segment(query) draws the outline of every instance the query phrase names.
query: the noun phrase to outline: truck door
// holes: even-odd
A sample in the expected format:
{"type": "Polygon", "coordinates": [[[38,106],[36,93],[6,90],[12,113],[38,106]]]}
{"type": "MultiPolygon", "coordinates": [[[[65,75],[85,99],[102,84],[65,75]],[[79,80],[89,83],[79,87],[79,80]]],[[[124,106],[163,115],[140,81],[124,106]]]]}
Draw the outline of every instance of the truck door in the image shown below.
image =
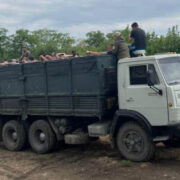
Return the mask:
{"type": "Polygon", "coordinates": [[[143,116],[147,118],[151,125],[166,125],[168,122],[168,112],[166,91],[166,87],[163,81],[159,81],[163,78],[160,78],[160,73],[158,76],[158,72],[153,64],[148,64],[144,65],[127,66],[126,70],[127,75],[126,77],[128,78],[126,84],[127,89],[126,92],[126,107],[127,109],[136,111],[143,115],[143,116]],[[147,70],[150,69],[155,73],[156,79],[155,87],[162,90],[164,94],[160,95],[149,87],[147,84],[147,70]]]}

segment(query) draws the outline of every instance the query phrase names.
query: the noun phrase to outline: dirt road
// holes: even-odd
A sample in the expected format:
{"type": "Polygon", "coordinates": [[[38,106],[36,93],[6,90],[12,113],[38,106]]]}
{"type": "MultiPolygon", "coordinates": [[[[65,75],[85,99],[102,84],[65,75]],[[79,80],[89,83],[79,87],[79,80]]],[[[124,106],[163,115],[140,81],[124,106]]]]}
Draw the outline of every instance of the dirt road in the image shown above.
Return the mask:
{"type": "Polygon", "coordinates": [[[22,152],[10,152],[5,149],[3,145],[0,145],[0,180],[12,179],[13,180],[45,180],[88,180],[155,180],[153,179],[162,180],[180,180],[180,149],[168,148],[161,146],[158,147],[154,160],[150,162],[146,163],[134,163],[124,160],[118,156],[117,152],[112,150],[108,142],[101,140],[90,144],[85,146],[67,146],[57,151],[50,154],[43,155],[39,155],[34,153],[29,149],[22,152]]]}

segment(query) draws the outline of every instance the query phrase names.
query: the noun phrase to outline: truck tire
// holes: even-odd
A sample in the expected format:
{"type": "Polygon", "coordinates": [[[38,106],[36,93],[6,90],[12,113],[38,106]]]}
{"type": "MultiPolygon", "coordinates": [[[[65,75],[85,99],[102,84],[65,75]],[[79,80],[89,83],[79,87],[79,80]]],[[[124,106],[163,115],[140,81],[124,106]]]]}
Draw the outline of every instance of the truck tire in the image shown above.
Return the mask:
{"type": "Polygon", "coordinates": [[[24,126],[17,121],[13,120],[6,122],[4,126],[3,125],[3,129],[2,136],[3,142],[6,148],[11,151],[18,151],[22,150],[25,146],[26,142],[26,135],[25,131],[24,126]]]}
{"type": "Polygon", "coordinates": [[[31,146],[34,151],[40,154],[44,154],[50,152],[54,147],[56,142],[56,138],[55,135],[50,126],[49,123],[43,120],[37,120],[39,121],[35,121],[31,126],[29,132],[29,141],[31,146]]]}
{"type": "Polygon", "coordinates": [[[153,142],[150,136],[141,126],[136,123],[132,122],[128,122],[124,124],[119,128],[116,138],[116,141],[118,149],[123,157],[124,157],[129,160],[137,162],[146,161],[150,160],[154,154],[155,150],[155,147],[153,142]]]}

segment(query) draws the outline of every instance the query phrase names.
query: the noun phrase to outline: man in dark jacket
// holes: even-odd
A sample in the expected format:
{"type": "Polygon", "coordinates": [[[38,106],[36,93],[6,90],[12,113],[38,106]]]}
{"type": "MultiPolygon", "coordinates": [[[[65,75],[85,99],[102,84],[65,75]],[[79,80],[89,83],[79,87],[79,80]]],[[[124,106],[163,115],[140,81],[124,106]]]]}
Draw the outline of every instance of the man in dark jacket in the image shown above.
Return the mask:
{"type": "Polygon", "coordinates": [[[140,28],[139,27],[138,23],[134,22],[136,23],[134,23],[131,25],[132,29],[129,39],[129,41],[135,40],[134,41],[134,42],[130,48],[130,53],[133,58],[135,52],[138,51],[145,51],[146,47],[146,36],[145,31],[140,28]]]}

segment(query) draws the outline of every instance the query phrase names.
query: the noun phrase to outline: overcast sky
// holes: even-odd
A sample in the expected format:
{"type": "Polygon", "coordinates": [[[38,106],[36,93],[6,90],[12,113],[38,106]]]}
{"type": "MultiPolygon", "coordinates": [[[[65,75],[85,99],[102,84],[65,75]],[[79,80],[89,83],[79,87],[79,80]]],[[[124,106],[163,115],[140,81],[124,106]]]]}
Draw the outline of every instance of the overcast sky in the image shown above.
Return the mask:
{"type": "Polygon", "coordinates": [[[57,30],[64,33],[69,33],[73,36],[77,38],[83,37],[87,32],[92,31],[100,30],[106,33],[116,29],[123,29],[129,24],[135,21],[139,22],[142,28],[143,28],[147,31],[152,32],[153,30],[159,34],[164,34],[168,28],[174,25],[180,25],[180,0],[111,0],[0,0],[0,26],[8,29],[10,33],[14,33],[18,29],[24,29],[35,30],[44,28],[53,29],[57,30]]]}

